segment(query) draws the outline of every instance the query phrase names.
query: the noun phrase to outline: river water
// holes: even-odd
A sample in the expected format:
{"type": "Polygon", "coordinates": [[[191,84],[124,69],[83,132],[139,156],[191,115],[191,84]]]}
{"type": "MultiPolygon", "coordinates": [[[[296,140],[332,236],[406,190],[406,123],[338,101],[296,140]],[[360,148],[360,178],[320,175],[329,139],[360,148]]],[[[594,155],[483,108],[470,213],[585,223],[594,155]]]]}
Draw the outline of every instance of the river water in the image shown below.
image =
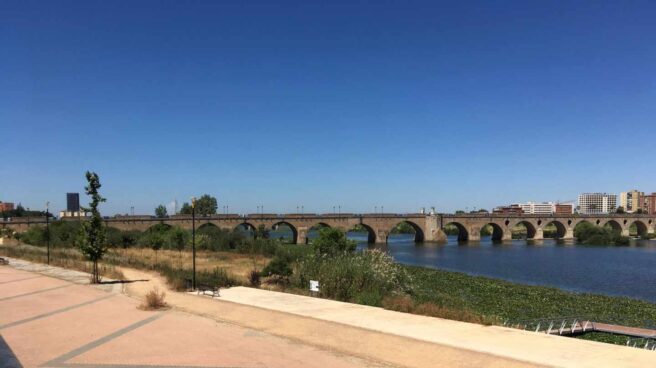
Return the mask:
{"type": "MultiPolygon", "coordinates": [[[[396,261],[405,264],[462,272],[473,275],[480,275],[525,284],[549,286],[572,291],[636,298],[656,303],[656,240],[632,240],[631,246],[625,247],[603,246],[584,246],[560,240],[548,239],[535,243],[524,240],[515,240],[498,244],[492,242],[490,237],[483,237],[480,242],[468,244],[458,244],[457,237],[449,236],[447,244],[441,245],[430,243],[414,243],[414,235],[391,235],[387,244],[366,244],[366,234],[358,233],[348,233],[349,238],[358,241],[358,249],[379,249],[389,253],[396,261]]],[[[312,238],[317,235],[311,232],[308,237],[312,238]]]]}

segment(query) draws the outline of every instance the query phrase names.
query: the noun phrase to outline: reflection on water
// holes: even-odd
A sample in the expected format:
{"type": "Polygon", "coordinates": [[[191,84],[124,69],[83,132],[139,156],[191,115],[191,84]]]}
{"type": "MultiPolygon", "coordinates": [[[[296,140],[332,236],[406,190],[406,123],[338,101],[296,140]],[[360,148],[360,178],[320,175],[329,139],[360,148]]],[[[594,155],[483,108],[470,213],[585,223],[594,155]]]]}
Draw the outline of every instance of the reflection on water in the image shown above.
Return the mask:
{"type": "MultiPolygon", "coordinates": [[[[480,242],[459,244],[456,236],[449,236],[447,244],[440,245],[433,243],[415,243],[413,235],[391,235],[387,244],[367,244],[367,233],[349,233],[348,237],[358,242],[358,249],[379,249],[389,253],[398,262],[411,265],[443,269],[503,279],[520,283],[551,286],[573,291],[612,295],[625,296],[656,302],[656,241],[633,240],[630,247],[592,246],[576,245],[574,241],[566,241],[551,239],[539,241],[514,240],[501,243],[492,242],[490,237],[483,237],[480,242]]],[[[312,230],[307,237],[313,239],[317,234],[312,230]]],[[[291,234],[281,233],[277,235],[291,238],[291,234]]]]}

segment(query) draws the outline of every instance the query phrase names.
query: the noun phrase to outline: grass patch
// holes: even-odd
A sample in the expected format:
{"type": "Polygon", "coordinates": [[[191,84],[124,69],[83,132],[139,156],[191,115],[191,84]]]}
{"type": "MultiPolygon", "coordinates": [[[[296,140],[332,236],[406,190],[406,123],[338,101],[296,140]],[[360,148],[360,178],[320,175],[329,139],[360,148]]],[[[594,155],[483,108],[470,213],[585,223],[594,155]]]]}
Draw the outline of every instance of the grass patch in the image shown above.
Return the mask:
{"type": "Polygon", "coordinates": [[[530,319],[578,316],[601,322],[637,327],[652,326],[656,320],[656,304],[623,297],[614,297],[591,294],[573,293],[550,287],[524,285],[484,277],[472,276],[461,273],[409,266],[404,266],[413,279],[413,300],[418,304],[433,303],[444,308],[466,310],[477,315],[500,320],[509,320],[513,321],[530,319]]]}

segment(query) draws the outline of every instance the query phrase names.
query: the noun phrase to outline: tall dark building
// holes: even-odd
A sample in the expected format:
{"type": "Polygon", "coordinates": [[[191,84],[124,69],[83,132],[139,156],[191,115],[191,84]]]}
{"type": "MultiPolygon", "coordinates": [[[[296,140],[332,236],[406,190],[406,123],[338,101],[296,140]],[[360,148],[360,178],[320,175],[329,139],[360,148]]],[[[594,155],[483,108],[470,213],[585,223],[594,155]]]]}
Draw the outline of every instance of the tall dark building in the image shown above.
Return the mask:
{"type": "Polygon", "coordinates": [[[76,212],[80,211],[79,193],[67,193],[67,211],[70,212],[76,212]]]}

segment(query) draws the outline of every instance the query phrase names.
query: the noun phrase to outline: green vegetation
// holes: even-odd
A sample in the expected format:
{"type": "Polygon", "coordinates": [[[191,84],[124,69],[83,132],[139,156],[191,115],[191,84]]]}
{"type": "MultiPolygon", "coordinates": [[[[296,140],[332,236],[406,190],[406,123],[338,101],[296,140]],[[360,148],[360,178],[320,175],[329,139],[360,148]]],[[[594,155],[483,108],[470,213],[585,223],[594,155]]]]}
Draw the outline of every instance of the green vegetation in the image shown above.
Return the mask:
{"type": "MultiPolygon", "coordinates": [[[[0,212],[0,216],[4,219],[16,217],[46,217],[46,211],[33,211],[27,210],[19,203],[14,210],[0,212]]],[[[49,217],[53,217],[51,213],[48,213],[49,217]]]]}
{"type": "Polygon", "coordinates": [[[454,224],[448,224],[443,226],[443,231],[444,231],[446,235],[451,236],[457,235],[459,234],[459,230],[457,226],[454,224]]]}
{"type": "Polygon", "coordinates": [[[155,208],[155,216],[158,218],[164,218],[168,217],[168,215],[166,207],[164,205],[160,205],[155,208]]]}
{"type": "Polygon", "coordinates": [[[579,242],[585,245],[629,245],[629,237],[622,236],[620,232],[607,227],[602,227],[596,226],[587,222],[582,222],[575,227],[574,234],[579,242]]]}
{"type": "Polygon", "coordinates": [[[415,230],[412,225],[407,222],[401,222],[392,229],[391,232],[393,234],[415,234],[415,230]]]}
{"type": "Polygon", "coordinates": [[[431,302],[441,307],[449,309],[463,309],[485,318],[516,321],[520,320],[569,316],[578,316],[604,322],[641,327],[656,320],[656,304],[625,298],[567,292],[555,288],[524,285],[483,277],[472,276],[461,273],[409,266],[403,266],[412,279],[412,298],[415,303],[431,302]]]}
{"type": "MultiPolygon", "coordinates": [[[[218,202],[216,198],[207,194],[205,194],[196,200],[195,208],[198,215],[211,215],[217,213],[218,206],[218,202]]],[[[192,207],[190,204],[185,202],[182,206],[180,213],[182,214],[191,215],[192,213],[192,207]]]]}
{"type": "Polygon", "coordinates": [[[106,252],[108,248],[106,242],[105,231],[102,218],[98,209],[99,204],[107,200],[101,196],[98,191],[101,186],[99,176],[94,172],[86,171],[86,177],[88,184],[85,188],[86,194],[92,197],[88,208],[81,209],[86,212],[91,212],[91,219],[82,223],[82,230],[78,239],[78,246],[81,252],[92,262],[93,266],[92,275],[94,283],[100,283],[100,276],[98,268],[98,263],[106,252]]]}

